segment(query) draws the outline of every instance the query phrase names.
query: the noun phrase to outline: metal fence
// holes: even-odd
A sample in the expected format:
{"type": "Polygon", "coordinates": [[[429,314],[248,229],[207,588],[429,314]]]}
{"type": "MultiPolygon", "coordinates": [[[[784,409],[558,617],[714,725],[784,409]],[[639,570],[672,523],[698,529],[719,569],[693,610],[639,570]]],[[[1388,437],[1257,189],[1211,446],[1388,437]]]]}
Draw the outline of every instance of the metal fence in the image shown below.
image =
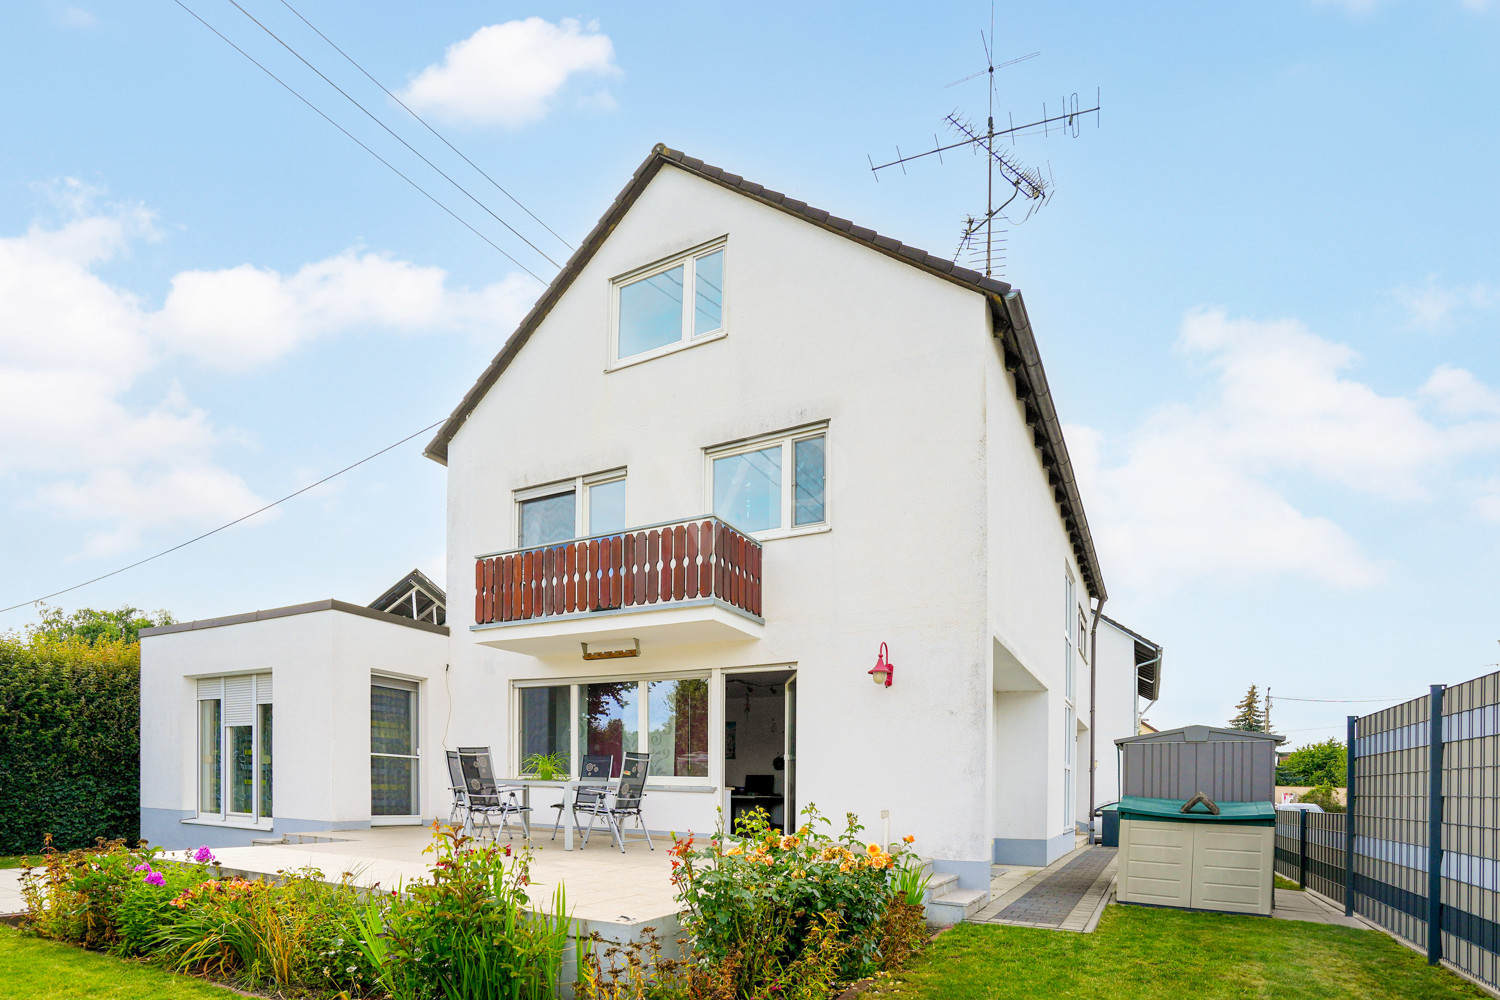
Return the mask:
{"type": "Polygon", "coordinates": [[[1344,903],[1346,819],[1342,813],[1314,813],[1303,811],[1277,810],[1275,837],[1275,868],[1277,873],[1338,902],[1344,903]]]}
{"type": "Polygon", "coordinates": [[[1442,960],[1492,986],[1500,985],[1500,672],[1450,687],[1434,685],[1428,695],[1373,714],[1349,719],[1349,812],[1310,817],[1304,836],[1293,813],[1277,819],[1277,869],[1288,878],[1301,874],[1309,887],[1345,902],[1347,912],[1356,912],[1427,951],[1430,963],[1442,960]],[[1347,895],[1326,889],[1329,879],[1353,889],[1347,895]],[[1346,836],[1331,835],[1341,823],[1346,836]],[[1334,867],[1339,848],[1343,853],[1342,864],[1334,867]]]}

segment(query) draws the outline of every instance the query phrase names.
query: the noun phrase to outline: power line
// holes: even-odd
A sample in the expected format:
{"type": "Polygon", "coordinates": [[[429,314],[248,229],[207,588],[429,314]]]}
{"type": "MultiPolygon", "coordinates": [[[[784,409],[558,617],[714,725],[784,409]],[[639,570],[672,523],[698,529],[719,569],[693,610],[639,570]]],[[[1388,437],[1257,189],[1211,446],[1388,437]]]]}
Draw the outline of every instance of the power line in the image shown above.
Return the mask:
{"type": "Polygon", "coordinates": [[[1370,698],[1348,699],[1314,698],[1301,698],[1277,695],[1276,701],[1286,701],[1342,704],[1351,703],[1397,702],[1403,699],[1395,698],[1370,698]]]}
{"type": "Polygon", "coordinates": [[[544,222],[485,171],[455,146],[422,117],[386,87],[359,63],[285,0],[279,0],[283,5],[409,114],[536,222],[570,250],[576,249],[573,245],[544,222]]]}
{"type": "Polygon", "coordinates": [[[0,609],[1,615],[81,588],[127,571],[164,556],[207,538],[280,505],[345,473],[437,427],[445,421],[439,420],[323,478],[260,508],[225,524],[155,554],[91,579],[37,598],[0,609]]]}
{"type": "Polygon", "coordinates": [[[174,0],[175,3],[311,109],[436,205],[518,267],[543,285],[548,283],[423,188],[408,176],[339,124],[283,80],[206,21],[181,0],[174,0]]]}
{"type": "Polygon", "coordinates": [[[231,4],[347,100],[498,222],[555,267],[561,266],[542,250],[493,211],[470,192],[393,130],[362,104],[339,86],[273,31],[242,6],[237,0],[228,0],[231,4]]]}

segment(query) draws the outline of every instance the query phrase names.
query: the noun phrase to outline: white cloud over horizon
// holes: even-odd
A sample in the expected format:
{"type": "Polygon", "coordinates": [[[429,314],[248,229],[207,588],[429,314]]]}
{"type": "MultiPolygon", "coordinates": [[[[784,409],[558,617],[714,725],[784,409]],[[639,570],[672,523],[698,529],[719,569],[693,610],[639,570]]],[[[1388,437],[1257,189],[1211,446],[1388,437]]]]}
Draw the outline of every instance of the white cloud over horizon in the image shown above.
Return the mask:
{"type": "MultiPolygon", "coordinates": [[[[398,96],[418,111],[431,112],[450,121],[518,127],[545,117],[571,79],[585,77],[608,79],[620,75],[611,38],[600,32],[598,24],[565,17],[555,24],[536,16],[482,27],[469,37],[449,46],[442,61],[422,69],[398,96]]],[[[614,99],[606,90],[596,89],[579,100],[585,107],[613,111],[614,99]]]]}
{"type": "MultiPolygon", "coordinates": [[[[1208,577],[1295,576],[1342,588],[1368,587],[1384,580],[1389,568],[1378,553],[1370,554],[1333,516],[1301,509],[1289,494],[1287,483],[1335,487],[1386,502],[1411,503],[1432,499],[1435,482],[1447,483],[1454,465],[1466,457],[1500,449],[1500,395],[1465,370],[1443,364],[1411,396],[1385,395],[1346,374],[1358,358],[1352,349],[1317,336],[1296,320],[1261,321],[1231,318],[1221,309],[1187,312],[1177,345],[1179,356],[1213,380],[1197,402],[1165,404],[1116,441],[1088,427],[1070,427],[1067,432],[1095,534],[1113,573],[1151,591],[1167,592],[1208,577]]],[[[1484,517],[1497,503],[1487,495],[1474,500],[1474,513],[1484,517]]]]}
{"type": "Polygon", "coordinates": [[[50,224],[36,223],[20,236],[0,236],[0,330],[17,332],[0,338],[0,477],[10,485],[12,503],[46,509],[90,525],[80,552],[96,556],[128,550],[159,529],[193,530],[242,516],[266,501],[226,464],[220,452],[238,439],[172,381],[151,400],[144,379],[158,386],[174,365],[191,360],[219,370],[240,373],[287,357],[315,338],[375,329],[407,334],[449,334],[497,340],[508,334],[536,291],[529,279],[515,274],[477,290],[452,286],[444,270],[369,252],[346,251],[286,274],[249,265],[210,271],[184,271],[174,276],[160,308],[154,308],[140,294],[100,278],[97,268],[158,237],[152,214],[143,205],[101,204],[97,190],[70,180],[49,190],[64,218],[50,224]]]}

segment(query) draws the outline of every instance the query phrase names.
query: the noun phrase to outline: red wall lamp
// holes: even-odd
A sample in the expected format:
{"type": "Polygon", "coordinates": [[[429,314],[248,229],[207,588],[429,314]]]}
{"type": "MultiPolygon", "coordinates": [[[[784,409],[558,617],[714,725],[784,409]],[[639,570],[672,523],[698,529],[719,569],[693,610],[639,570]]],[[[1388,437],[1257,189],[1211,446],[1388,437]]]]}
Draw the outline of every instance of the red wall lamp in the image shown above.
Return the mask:
{"type": "Polygon", "coordinates": [[[875,683],[888,687],[892,686],[893,681],[894,665],[889,656],[887,644],[883,641],[880,646],[876,665],[868,671],[875,683]]]}

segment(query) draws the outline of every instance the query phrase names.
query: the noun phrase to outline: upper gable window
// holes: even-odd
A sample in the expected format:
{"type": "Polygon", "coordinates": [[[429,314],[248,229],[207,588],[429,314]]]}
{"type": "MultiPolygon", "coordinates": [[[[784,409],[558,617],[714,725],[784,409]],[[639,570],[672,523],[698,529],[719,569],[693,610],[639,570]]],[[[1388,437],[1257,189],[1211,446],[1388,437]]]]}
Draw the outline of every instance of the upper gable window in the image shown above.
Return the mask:
{"type": "Polygon", "coordinates": [[[613,287],[612,364],[630,363],[670,352],[724,332],[724,244],[722,240],[616,280],[613,287]]]}

